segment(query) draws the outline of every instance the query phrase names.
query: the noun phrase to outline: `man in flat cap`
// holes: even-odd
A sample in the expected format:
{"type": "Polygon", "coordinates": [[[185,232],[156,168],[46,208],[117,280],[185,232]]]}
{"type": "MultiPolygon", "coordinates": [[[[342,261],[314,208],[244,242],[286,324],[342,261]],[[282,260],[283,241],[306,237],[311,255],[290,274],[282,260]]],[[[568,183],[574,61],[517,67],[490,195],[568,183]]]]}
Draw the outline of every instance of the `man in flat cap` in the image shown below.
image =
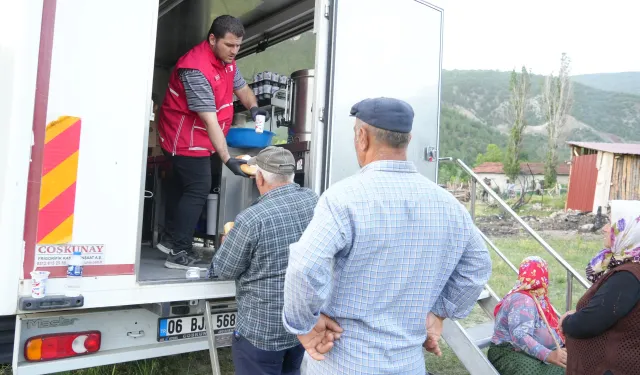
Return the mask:
{"type": "Polygon", "coordinates": [[[288,331],[297,335],[310,356],[315,359],[307,361],[307,374],[392,374],[425,375],[425,364],[421,346],[440,356],[438,341],[444,318],[459,319],[469,314],[491,273],[490,257],[482,238],[466,209],[453,196],[419,173],[412,162],[406,160],[414,114],[410,105],[403,101],[389,98],[365,99],[352,107],[351,115],[355,117],[354,141],[360,172],[335,184],[322,195],[309,225],[298,242],[291,245],[285,284],[283,322],[288,331]]]}
{"type": "Polygon", "coordinates": [[[282,315],[285,271],[288,263],[289,245],[297,241],[311,219],[318,198],[315,193],[294,183],[295,161],[291,152],[283,148],[270,146],[248,161],[249,165],[257,166],[255,181],[261,196],[255,203],[237,216],[233,227],[214,257],[208,273],[209,277],[236,281],[236,298],[238,305],[238,317],[232,345],[232,355],[236,375],[276,374],[289,375],[299,374],[304,351],[295,335],[287,332],[282,323],[282,315]]]}

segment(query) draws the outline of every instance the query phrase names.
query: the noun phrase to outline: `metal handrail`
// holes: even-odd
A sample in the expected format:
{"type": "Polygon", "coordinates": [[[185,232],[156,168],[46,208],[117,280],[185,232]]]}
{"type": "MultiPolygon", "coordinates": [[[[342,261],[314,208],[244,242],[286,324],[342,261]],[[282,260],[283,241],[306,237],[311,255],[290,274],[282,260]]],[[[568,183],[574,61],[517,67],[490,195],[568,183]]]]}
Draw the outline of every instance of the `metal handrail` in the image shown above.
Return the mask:
{"type": "MultiPolygon", "coordinates": [[[[567,272],[566,305],[567,310],[571,309],[572,305],[573,281],[574,278],[587,290],[590,286],[589,282],[583,277],[563,258],[515,212],[511,208],[497,193],[481,180],[479,176],[474,173],[472,169],[459,159],[454,159],[457,165],[472,178],[470,186],[471,192],[471,206],[470,211],[473,219],[475,220],[476,184],[478,184],[490,195],[494,198],[496,202],[528,232],[567,272]]],[[[499,256],[504,261],[514,270],[517,272],[516,268],[492,242],[482,233],[484,239],[489,245],[499,256]]],[[[445,159],[453,160],[448,158],[441,158],[445,159]]]]}
{"type": "Polygon", "coordinates": [[[479,233],[483,239],[493,250],[514,272],[517,276],[519,274],[519,270],[518,269],[498,248],[484,233],[480,231],[479,233]]]}

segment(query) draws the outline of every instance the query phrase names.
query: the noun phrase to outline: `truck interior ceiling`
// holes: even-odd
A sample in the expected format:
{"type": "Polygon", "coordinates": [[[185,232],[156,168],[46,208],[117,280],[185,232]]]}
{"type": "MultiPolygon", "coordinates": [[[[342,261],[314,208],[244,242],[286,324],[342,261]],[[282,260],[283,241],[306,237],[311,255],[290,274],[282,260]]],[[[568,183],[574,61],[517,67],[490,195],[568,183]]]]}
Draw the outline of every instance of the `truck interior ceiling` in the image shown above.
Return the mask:
{"type": "MultiPolygon", "coordinates": [[[[253,121],[249,113],[234,95],[234,118],[227,140],[231,157],[242,155],[256,155],[264,145],[272,144],[289,149],[296,159],[296,182],[304,186],[310,147],[311,111],[315,58],[315,36],[313,29],[315,0],[160,0],[158,17],[152,93],[153,113],[150,120],[142,228],[142,243],[137,261],[137,277],[139,282],[149,284],[206,281],[205,272],[201,270],[199,278],[187,278],[185,270],[165,268],[166,255],[154,247],[162,238],[164,228],[167,184],[172,173],[171,166],[160,148],[156,125],[157,115],[167,88],[170,75],[177,60],[194,46],[207,38],[212,21],[220,15],[228,14],[240,19],[245,27],[245,33],[236,66],[256,95],[259,107],[264,108],[269,114],[264,126],[265,144],[258,145],[236,135],[245,132],[255,133],[253,121]]],[[[194,249],[207,264],[213,256],[225,223],[234,221],[237,214],[251,204],[259,195],[253,180],[233,175],[214,153],[212,160],[212,188],[194,233],[194,249]]]]}

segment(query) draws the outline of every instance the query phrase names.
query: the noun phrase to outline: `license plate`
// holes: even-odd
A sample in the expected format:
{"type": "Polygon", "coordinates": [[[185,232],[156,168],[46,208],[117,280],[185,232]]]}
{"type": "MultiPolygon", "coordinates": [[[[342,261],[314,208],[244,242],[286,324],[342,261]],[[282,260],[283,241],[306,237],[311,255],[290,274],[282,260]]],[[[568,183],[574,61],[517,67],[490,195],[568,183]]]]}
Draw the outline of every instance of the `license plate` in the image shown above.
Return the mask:
{"type": "MultiPolygon", "coordinates": [[[[201,337],[207,336],[205,315],[193,315],[188,316],[165,318],[160,318],[158,325],[158,342],[169,341],[201,337]]],[[[220,313],[212,314],[215,335],[232,333],[236,325],[237,316],[235,312],[220,313]]]]}

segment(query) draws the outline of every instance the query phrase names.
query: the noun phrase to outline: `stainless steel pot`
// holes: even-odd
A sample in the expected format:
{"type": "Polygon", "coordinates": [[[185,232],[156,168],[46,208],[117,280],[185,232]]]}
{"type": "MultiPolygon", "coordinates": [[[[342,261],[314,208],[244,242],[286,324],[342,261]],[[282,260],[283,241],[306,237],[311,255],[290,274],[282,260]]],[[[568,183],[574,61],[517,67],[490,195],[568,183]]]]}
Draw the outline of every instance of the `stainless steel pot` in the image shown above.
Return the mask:
{"type": "Polygon", "coordinates": [[[313,122],[313,107],[312,109],[314,86],[314,69],[306,69],[293,72],[291,75],[292,84],[291,119],[293,125],[292,127],[294,134],[294,141],[310,141],[313,122]]]}

